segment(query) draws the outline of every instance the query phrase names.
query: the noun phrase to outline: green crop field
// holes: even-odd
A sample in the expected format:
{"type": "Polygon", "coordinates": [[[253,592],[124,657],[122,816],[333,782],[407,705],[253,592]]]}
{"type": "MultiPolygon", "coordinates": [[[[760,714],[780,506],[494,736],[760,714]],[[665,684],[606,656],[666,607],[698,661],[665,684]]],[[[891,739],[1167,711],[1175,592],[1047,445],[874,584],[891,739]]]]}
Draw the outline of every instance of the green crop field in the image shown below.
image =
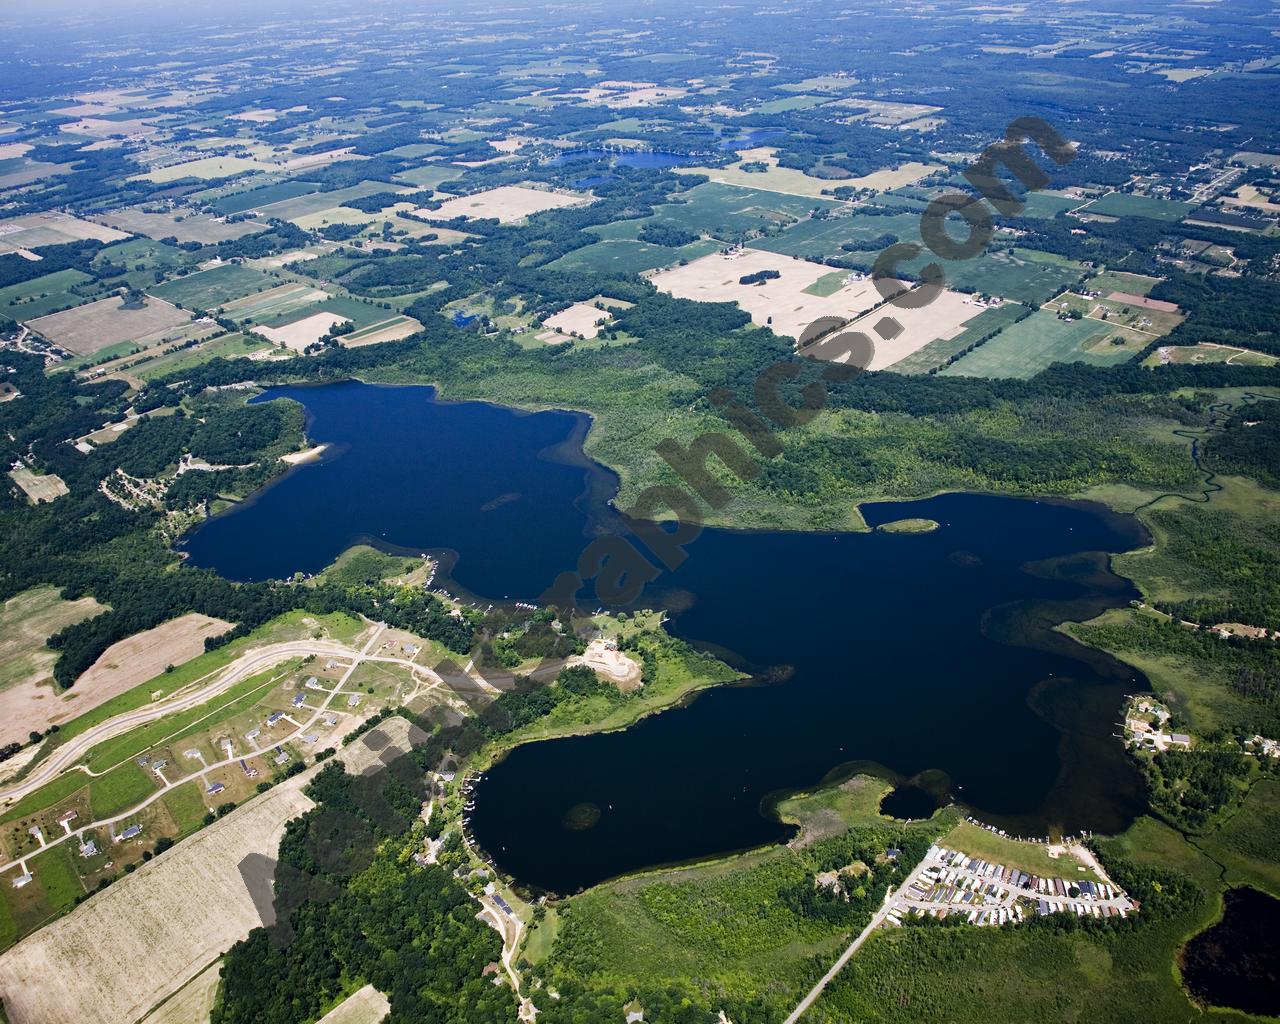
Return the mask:
{"type": "Polygon", "coordinates": [[[278,201],[269,205],[257,207],[263,216],[285,220],[293,220],[340,206],[344,201],[383,192],[396,191],[397,186],[388,182],[365,181],[355,185],[327,192],[311,193],[278,201]]]}
{"type": "Polygon", "coordinates": [[[840,248],[846,242],[875,240],[886,234],[892,234],[903,242],[919,241],[919,215],[914,213],[901,213],[876,216],[858,213],[847,216],[834,216],[823,219],[808,218],[787,228],[778,235],[753,241],[750,247],[792,256],[847,256],[871,266],[880,250],[872,249],[847,253],[840,248]]]}
{"type": "Polygon", "coordinates": [[[1164,221],[1179,221],[1197,208],[1195,204],[1118,192],[1113,192],[1103,196],[1087,206],[1083,212],[1114,217],[1142,217],[1164,221]]]}
{"type": "Polygon", "coordinates": [[[235,214],[306,195],[315,192],[318,186],[313,182],[293,180],[230,194],[213,201],[212,206],[221,215],[235,214]]]}
{"type": "Polygon", "coordinates": [[[1101,292],[1105,296],[1112,292],[1122,292],[1128,294],[1146,296],[1159,281],[1159,278],[1136,274],[1108,270],[1099,274],[1088,282],[1088,287],[1092,290],[1101,292]]]}
{"type": "Polygon", "coordinates": [[[585,269],[600,273],[634,274],[675,264],[682,259],[692,260],[716,251],[722,245],[714,240],[700,240],[678,248],[673,248],[625,239],[601,241],[571,252],[547,265],[547,269],[577,271],[585,269]]]}
{"type": "Polygon", "coordinates": [[[1089,351],[1090,345],[1116,332],[1115,328],[1094,320],[1061,320],[1047,311],[1038,311],[1001,332],[974,351],[940,372],[945,375],[1030,378],[1055,362],[1084,362],[1096,365],[1113,365],[1128,360],[1133,354],[1132,348],[1116,346],[1115,350],[1089,351]]]}
{"type": "Polygon", "coordinates": [[[260,326],[275,327],[295,322],[321,312],[330,312],[350,319],[357,330],[398,317],[394,310],[387,310],[376,305],[350,298],[338,296],[305,306],[296,307],[286,312],[260,320],[260,326]]]}
{"type": "Polygon", "coordinates": [[[209,310],[215,309],[224,303],[272,285],[272,280],[262,273],[249,267],[236,264],[226,264],[212,269],[191,274],[149,289],[150,294],[187,308],[209,310]]]}
{"type": "Polygon", "coordinates": [[[240,334],[230,334],[214,339],[207,344],[162,355],[130,371],[145,380],[197,366],[214,358],[233,358],[270,347],[267,343],[259,339],[240,334]]]}
{"type": "Polygon", "coordinates": [[[666,224],[698,233],[706,233],[725,240],[730,240],[749,231],[762,229],[772,225],[788,223],[804,217],[817,208],[834,209],[837,205],[827,200],[789,195],[749,188],[742,188],[709,181],[679,195],[676,202],[659,207],[645,223],[666,224]]]}
{"type": "MultiPolygon", "coordinates": [[[[1014,249],[1012,253],[994,249],[972,259],[940,262],[948,285],[955,288],[992,295],[1038,306],[1083,276],[1085,269],[1081,264],[1058,255],[1027,249],[1014,249]]],[[[914,260],[901,263],[901,269],[918,274],[928,263],[936,261],[936,256],[926,251],[914,260]]]]}
{"type": "Polygon", "coordinates": [[[1028,309],[1020,304],[1007,303],[999,307],[984,310],[966,324],[965,329],[952,338],[934,340],[888,368],[892,372],[906,374],[922,374],[941,366],[951,358],[994,331],[1000,331],[1028,315],[1028,309]]]}
{"type": "Polygon", "coordinates": [[[81,304],[98,295],[99,290],[90,275],[74,269],[66,269],[28,281],[0,288],[0,315],[19,322],[34,319],[64,308],[81,304]],[[79,286],[81,292],[72,291],[79,286]]]}
{"type": "Polygon", "coordinates": [[[1025,201],[1026,205],[1020,216],[1026,217],[1052,219],[1059,213],[1082,205],[1082,200],[1067,196],[1046,192],[1036,192],[1025,195],[1025,201]]]}

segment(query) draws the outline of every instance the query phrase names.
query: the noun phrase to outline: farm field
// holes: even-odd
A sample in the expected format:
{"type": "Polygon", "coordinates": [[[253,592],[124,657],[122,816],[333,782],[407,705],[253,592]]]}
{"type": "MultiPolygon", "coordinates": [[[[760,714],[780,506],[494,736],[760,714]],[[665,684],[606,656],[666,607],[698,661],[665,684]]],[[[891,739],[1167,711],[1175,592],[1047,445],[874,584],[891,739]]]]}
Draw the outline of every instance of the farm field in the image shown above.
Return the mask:
{"type": "Polygon", "coordinates": [[[905,242],[919,241],[920,216],[915,213],[873,215],[856,211],[846,215],[838,214],[822,219],[806,218],[788,227],[779,234],[751,241],[750,247],[798,257],[815,256],[821,258],[836,256],[849,258],[869,269],[881,249],[876,247],[850,252],[843,250],[842,245],[849,242],[870,242],[890,233],[905,242]]]}
{"type": "Polygon", "coordinates": [[[266,290],[273,281],[261,272],[239,264],[225,264],[214,268],[200,271],[168,281],[149,290],[151,294],[167,301],[193,309],[214,310],[235,299],[266,290]]]}
{"type": "Polygon", "coordinates": [[[229,334],[213,339],[208,342],[172,353],[164,353],[130,368],[130,373],[145,381],[177,371],[189,369],[215,358],[233,358],[264,350],[269,347],[259,339],[240,334],[229,334]]]}
{"type": "Polygon", "coordinates": [[[366,985],[351,995],[323,1017],[317,1024],[379,1024],[390,1011],[390,1004],[386,997],[371,985],[366,985]]]}
{"type": "Polygon", "coordinates": [[[167,666],[185,663],[204,651],[204,638],[219,635],[232,627],[232,623],[196,613],[189,613],[113,644],[77,679],[72,691],[77,703],[75,714],[79,715],[100,705],[164,672],[167,666]]]}
{"type": "Polygon", "coordinates": [[[224,315],[238,322],[252,322],[287,315],[306,306],[331,298],[329,293],[302,282],[290,281],[261,292],[257,292],[223,303],[221,308],[224,315]]]}
{"type": "Polygon", "coordinates": [[[39,318],[55,311],[82,304],[100,292],[100,287],[92,276],[76,269],[65,269],[27,281],[0,288],[0,315],[19,322],[39,318]]]}
{"type": "Polygon", "coordinates": [[[146,1016],[139,1024],[207,1024],[216,1000],[222,961],[217,960],[146,1016]]]}
{"type": "Polygon", "coordinates": [[[1196,209],[1196,204],[1119,192],[1110,192],[1084,207],[1080,212],[1112,217],[1139,217],[1172,222],[1180,220],[1196,209]]]}
{"type": "Polygon", "coordinates": [[[1120,292],[1143,296],[1147,295],[1155,285],[1159,283],[1159,278],[1119,271],[1105,270],[1087,282],[1089,289],[1107,295],[1113,292],[1120,292]]]}
{"type": "Polygon", "coordinates": [[[214,209],[223,216],[261,209],[272,204],[314,193],[318,186],[313,182],[290,180],[221,196],[211,203],[214,209]]]}
{"type": "Polygon", "coordinates": [[[0,254],[17,250],[56,245],[90,239],[108,243],[123,240],[129,236],[126,232],[62,213],[38,213],[0,220],[0,254]]]}
{"type": "Polygon", "coordinates": [[[133,1024],[154,1006],[201,971],[234,942],[263,921],[258,901],[269,897],[270,870],[286,821],[312,807],[297,777],[278,786],[163,854],[0,956],[0,989],[11,1024],[69,1024],[91,1020],[109,1024],[133,1024]],[[75,972],[59,972],[56,965],[75,962],[75,972]],[[61,984],[46,984],[51,972],[58,972],[61,984]],[[120,971],[121,962],[133,965],[129,971],[120,971]]]}
{"type": "Polygon", "coordinates": [[[45,731],[52,720],[51,715],[62,703],[52,682],[52,669],[57,654],[44,643],[49,637],[63,628],[104,611],[105,607],[88,597],[66,602],[55,587],[42,586],[22,592],[0,605],[0,745],[26,741],[31,730],[45,731]]]}
{"type": "Polygon", "coordinates": [[[853,317],[875,306],[882,299],[870,279],[854,282],[829,295],[815,295],[806,290],[830,273],[830,268],[761,250],[747,249],[738,257],[729,258],[717,253],[705,256],[686,265],[657,273],[651,279],[656,288],[678,297],[706,302],[736,302],[758,326],[770,326],[776,333],[796,339],[811,323],[823,316],[853,317]],[[762,272],[776,272],[779,276],[754,284],[740,284],[740,278],[762,272]]]}
{"type": "Polygon", "coordinates": [[[707,234],[724,241],[734,241],[753,231],[790,224],[807,216],[816,208],[837,209],[841,204],[826,200],[786,195],[754,188],[742,188],[708,181],[674,197],[676,201],[656,208],[653,215],[641,222],[669,225],[699,234],[707,234]]]}
{"type": "Polygon", "coordinates": [[[255,207],[263,217],[292,221],[341,206],[345,200],[360,198],[377,193],[398,191],[400,187],[383,181],[365,181],[351,186],[325,192],[309,192],[299,196],[280,200],[269,204],[255,207]]]}
{"type": "Polygon", "coordinates": [[[488,190],[447,200],[438,210],[423,209],[416,211],[417,215],[432,221],[448,221],[459,217],[469,219],[496,219],[501,223],[516,223],[531,215],[542,211],[580,205],[592,201],[590,196],[568,194],[518,186],[501,186],[488,190]]]}
{"type": "Polygon", "coordinates": [[[280,169],[277,165],[243,157],[223,156],[212,156],[156,168],[136,177],[156,183],[164,183],[189,178],[211,179],[222,178],[243,174],[247,172],[270,172],[280,169]]]}
{"type": "Polygon", "coordinates": [[[111,296],[94,302],[28,321],[27,326],[52,342],[78,355],[91,355],[123,342],[144,343],[158,341],[190,322],[190,314],[159,298],[148,298],[136,305],[127,304],[118,296],[111,296]]]}
{"type": "Polygon", "coordinates": [[[432,163],[417,168],[413,168],[399,172],[394,176],[395,180],[417,188],[428,188],[435,189],[442,183],[460,178],[464,172],[461,168],[439,163],[432,163]]]}
{"type": "Polygon", "coordinates": [[[151,213],[135,207],[95,215],[95,221],[130,233],[139,234],[158,240],[173,238],[180,242],[197,242],[203,244],[211,244],[239,238],[266,230],[267,225],[258,221],[248,220],[235,223],[227,223],[203,214],[189,213],[181,216],[166,212],[151,213]]]}
{"type": "MultiPolygon", "coordinates": [[[[1032,305],[1039,305],[1082,277],[1086,270],[1081,263],[1057,255],[1029,249],[1016,248],[1010,253],[1003,250],[991,250],[973,259],[942,262],[947,284],[953,288],[985,294],[1032,305]]],[[[902,270],[917,273],[927,264],[937,258],[926,252],[915,260],[901,263],[902,270]]]]}
{"type": "Polygon", "coordinates": [[[1084,362],[1096,365],[1114,365],[1128,360],[1146,344],[1147,339],[1097,321],[1087,320],[1061,320],[1051,313],[1040,310],[1004,330],[975,350],[939,372],[944,375],[1029,378],[1056,362],[1084,362]],[[1109,339],[1114,336],[1124,337],[1124,345],[1112,345],[1109,339]]]}
{"type": "Polygon", "coordinates": [[[866,369],[876,370],[887,369],[936,340],[952,339],[964,333],[966,324],[984,312],[984,308],[975,304],[972,297],[944,289],[930,304],[919,308],[880,307],[853,321],[833,338],[804,348],[803,353],[813,358],[846,361],[842,356],[849,348],[839,342],[839,336],[846,332],[861,332],[872,340],[874,348],[866,369]],[[902,331],[893,338],[882,338],[874,330],[874,326],[886,315],[898,321],[902,331]]]}
{"type": "Polygon", "coordinates": [[[1081,206],[1084,201],[1074,197],[1049,190],[1028,193],[1024,198],[1025,206],[1020,216],[1025,217],[1052,219],[1060,213],[1081,206]]]}
{"type": "Polygon", "coordinates": [[[775,149],[768,147],[740,151],[740,160],[724,168],[690,166],[681,168],[682,173],[704,174],[716,183],[801,196],[820,197],[830,194],[835,187],[867,188],[881,191],[914,183],[934,171],[941,169],[940,165],[929,165],[918,163],[907,163],[896,169],[886,169],[861,177],[837,179],[813,177],[800,170],[778,166],[775,149]],[[765,171],[748,171],[742,169],[742,164],[763,163],[769,168],[765,171]]]}
{"type": "Polygon", "coordinates": [[[939,367],[990,333],[1004,329],[1030,313],[1025,306],[1013,303],[1006,303],[998,307],[984,309],[965,324],[963,330],[948,338],[937,338],[889,366],[892,372],[906,374],[922,374],[939,367]]]}
{"type": "Polygon", "coordinates": [[[600,333],[602,321],[606,321],[611,318],[610,312],[586,303],[577,303],[548,318],[544,322],[545,326],[554,332],[558,331],[567,336],[576,333],[587,339],[594,338],[600,333]]]}
{"type": "Polygon", "coordinates": [[[257,326],[254,331],[272,343],[299,353],[303,352],[335,328],[350,322],[347,318],[334,313],[318,312],[276,327],[257,326]]]}
{"type": "Polygon", "coordinates": [[[617,240],[603,240],[573,251],[546,265],[549,270],[575,271],[588,270],[602,273],[635,274],[670,266],[683,260],[692,260],[716,251],[721,245],[713,240],[703,239],[675,248],[623,239],[617,240]]]}

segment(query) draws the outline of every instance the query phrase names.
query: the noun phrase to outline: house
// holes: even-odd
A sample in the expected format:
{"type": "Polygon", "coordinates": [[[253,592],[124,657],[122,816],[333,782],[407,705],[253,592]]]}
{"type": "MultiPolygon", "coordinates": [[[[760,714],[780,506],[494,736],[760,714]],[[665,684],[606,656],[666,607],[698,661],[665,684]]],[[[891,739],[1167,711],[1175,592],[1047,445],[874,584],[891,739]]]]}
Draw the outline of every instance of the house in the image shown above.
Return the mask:
{"type": "Polygon", "coordinates": [[[274,759],[274,763],[278,765],[282,765],[286,763],[290,760],[289,756],[285,751],[280,750],[274,759]]]}
{"type": "Polygon", "coordinates": [[[15,889],[24,887],[30,883],[33,879],[31,872],[25,872],[16,878],[15,878],[12,885],[15,889]]]}
{"type": "Polygon", "coordinates": [[[305,696],[302,694],[296,694],[291,703],[293,708],[297,708],[301,706],[305,703],[305,696]]]}
{"type": "Polygon", "coordinates": [[[349,707],[356,707],[360,702],[360,697],[356,694],[351,694],[348,698],[347,703],[349,707]]]}
{"type": "Polygon", "coordinates": [[[330,713],[328,713],[323,716],[322,720],[326,726],[331,727],[337,724],[337,715],[330,713]]]}
{"type": "Polygon", "coordinates": [[[79,851],[81,856],[85,858],[96,856],[98,852],[95,840],[87,840],[80,845],[79,851]]]}
{"type": "Polygon", "coordinates": [[[1191,737],[1186,734],[1176,734],[1171,734],[1169,741],[1171,746],[1179,746],[1189,748],[1191,744],[1191,737]]]}
{"type": "Polygon", "coordinates": [[[277,711],[268,716],[266,720],[266,724],[268,727],[272,727],[280,721],[284,717],[284,713],[277,711]]]}
{"type": "Polygon", "coordinates": [[[140,835],[142,830],[140,825],[135,824],[128,827],[120,834],[117,841],[125,841],[136,837],[140,835]]]}
{"type": "Polygon", "coordinates": [[[245,734],[246,739],[253,741],[261,735],[261,730],[258,728],[254,728],[245,734]]]}
{"type": "Polygon", "coordinates": [[[60,824],[65,824],[76,819],[78,817],[78,813],[74,808],[64,813],[57,818],[57,822],[60,824]]]}

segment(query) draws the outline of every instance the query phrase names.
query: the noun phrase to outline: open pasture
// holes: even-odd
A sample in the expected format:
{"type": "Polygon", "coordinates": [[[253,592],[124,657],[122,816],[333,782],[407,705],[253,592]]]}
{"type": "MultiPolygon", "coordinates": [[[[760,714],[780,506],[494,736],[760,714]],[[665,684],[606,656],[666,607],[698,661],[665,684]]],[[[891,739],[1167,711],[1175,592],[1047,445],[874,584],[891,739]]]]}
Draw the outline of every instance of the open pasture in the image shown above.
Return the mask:
{"type": "Polygon", "coordinates": [[[1088,280],[1089,289],[1107,295],[1113,292],[1122,292],[1145,297],[1161,279],[1154,277],[1117,271],[1107,270],[1088,280]]]}
{"type": "Polygon", "coordinates": [[[223,304],[222,309],[224,315],[238,322],[247,320],[255,322],[291,313],[301,308],[330,298],[330,293],[303,283],[291,281],[277,287],[247,295],[223,304]]]}
{"type": "Polygon", "coordinates": [[[81,304],[99,290],[94,277],[74,269],[65,269],[24,282],[0,288],[0,315],[19,322],[41,317],[60,309],[81,304]]]}
{"type": "Polygon", "coordinates": [[[1110,192],[1084,207],[1080,212],[1111,217],[1140,217],[1171,222],[1179,221],[1196,209],[1196,204],[1119,192],[1110,192]]]}
{"type": "Polygon", "coordinates": [[[231,334],[215,338],[205,343],[175,352],[167,352],[130,367],[130,373],[145,381],[196,366],[215,358],[237,358],[268,349],[267,344],[259,339],[241,334],[231,334]]]}
{"type": "Polygon", "coordinates": [[[901,213],[876,216],[854,210],[848,213],[838,212],[827,218],[806,218],[788,227],[777,235],[752,241],[750,247],[798,257],[841,257],[852,258],[869,268],[879,254],[881,248],[875,247],[848,252],[841,248],[845,243],[870,242],[890,233],[903,242],[918,242],[920,217],[914,213],[901,213]]]}
{"type": "Polygon", "coordinates": [[[1015,303],[1006,303],[1000,306],[983,309],[975,316],[964,324],[963,330],[948,337],[939,337],[892,364],[889,368],[892,372],[904,374],[923,374],[942,366],[950,359],[988,335],[1007,327],[1028,314],[1026,307],[1015,303]]]}
{"type": "Polygon", "coordinates": [[[270,205],[314,193],[317,188],[315,183],[298,180],[291,180],[256,188],[232,193],[219,197],[211,203],[214,209],[223,216],[246,212],[252,210],[260,210],[270,205]]]}
{"type": "Polygon", "coordinates": [[[790,224],[807,216],[816,208],[832,210],[842,206],[833,201],[707,182],[674,197],[674,201],[657,208],[652,216],[641,223],[664,224],[728,241],[736,240],[753,231],[790,224]]]}
{"type": "Polygon", "coordinates": [[[1092,319],[1109,325],[1126,327],[1153,338],[1165,336],[1185,319],[1171,303],[1154,303],[1139,296],[1126,296],[1122,293],[1114,293],[1105,297],[1086,297],[1073,292],[1064,292],[1046,304],[1045,308],[1055,313],[1070,311],[1079,313],[1082,317],[1092,319]]]}
{"type": "Polygon", "coordinates": [[[259,271],[239,264],[225,264],[168,281],[149,290],[151,294],[167,301],[192,309],[215,310],[234,300],[259,292],[265,292],[273,280],[259,271]]]}
{"type": "MultiPolygon", "coordinates": [[[[1034,250],[1017,248],[1010,253],[1003,250],[991,250],[971,259],[940,262],[948,285],[957,289],[995,296],[1037,306],[1067,287],[1074,285],[1086,273],[1083,265],[1061,256],[1034,250]]],[[[937,259],[927,250],[914,260],[903,262],[900,266],[903,271],[919,274],[925,265],[937,259]]]]}
{"type": "Polygon", "coordinates": [[[1193,345],[1161,347],[1146,358],[1142,365],[1150,367],[1172,364],[1184,364],[1227,363],[1233,365],[1262,366],[1275,366],[1280,359],[1265,353],[1214,343],[1203,342],[1193,345]]]}
{"type": "Polygon", "coordinates": [[[974,376],[993,378],[1029,378],[1056,362],[1081,362],[1105,366],[1126,362],[1149,341],[1122,328],[1089,319],[1061,320],[1051,313],[1041,310],[1004,330],[975,350],[939,372],[945,375],[974,376]],[[1119,338],[1123,344],[1111,344],[1111,338],[1119,338]]]}
{"type": "Polygon", "coordinates": [[[325,192],[311,192],[298,196],[255,207],[263,217],[292,221],[341,206],[345,201],[383,192],[398,191],[402,187],[379,181],[364,181],[348,187],[325,192]]]}
{"type": "Polygon", "coordinates": [[[448,200],[438,210],[420,209],[416,214],[432,221],[447,221],[455,218],[478,219],[496,219],[501,223],[516,223],[533,214],[547,210],[576,206],[591,201],[590,197],[549,191],[519,186],[501,186],[485,191],[448,200]]]}
{"type": "Polygon", "coordinates": [[[682,266],[654,274],[651,279],[656,287],[677,297],[706,302],[736,302],[760,326],[769,326],[778,334],[797,338],[809,324],[823,316],[837,316],[850,319],[866,311],[881,300],[870,279],[852,282],[828,295],[815,295],[806,290],[830,273],[830,268],[769,252],[749,249],[732,258],[717,252],[682,266]],[[779,276],[754,284],[740,284],[740,278],[766,271],[776,272],[779,276]]]}
{"type": "Polygon", "coordinates": [[[268,225],[251,220],[228,223],[204,214],[161,212],[146,212],[137,207],[111,211],[94,215],[95,222],[158,240],[172,238],[180,242],[193,242],[211,244],[236,239],[263,231],[268,225]]]}
{"type": "Polygon", "coordinates": [[[137,305],[127,304],[118,296],[111,296],[100,300],[28,321],[27,326],[51,342],[79,355],[90,355],[124,342],[144,342],[161,339],[169,332],[183,327],[190,322],[192,315],[159,298],[149,297],[137,305]]]}
{"type": "Polygon", "coordinates": [[[223,178],[253,172],[270,172],[280,170],[277,165],[243,157],[223,156],[213,156],[155,168],[135,177],[158,183],[165,183],[189,178],[208,179],[223,178]]]}
{"type": "Polygon", "coordinates": [[[107,243],[120,241],[128,237],[127,232],[62,213],[36,213],[0,220],[0,253],[68,243],[83,240],[95,240],[107,243]]]}
{"type": "Polygon", "coordinates": [[[623,239],[619,240],[603,240],[573,251],[548,264],[546,269],[571,271],[586,270],[603,273],[624,274],[638,274],[653,269],[670,266],[684,259],[692,260],[716,251],[721,245],[715,241],[703,239],[678,248],[669,247],[623,239]]]}

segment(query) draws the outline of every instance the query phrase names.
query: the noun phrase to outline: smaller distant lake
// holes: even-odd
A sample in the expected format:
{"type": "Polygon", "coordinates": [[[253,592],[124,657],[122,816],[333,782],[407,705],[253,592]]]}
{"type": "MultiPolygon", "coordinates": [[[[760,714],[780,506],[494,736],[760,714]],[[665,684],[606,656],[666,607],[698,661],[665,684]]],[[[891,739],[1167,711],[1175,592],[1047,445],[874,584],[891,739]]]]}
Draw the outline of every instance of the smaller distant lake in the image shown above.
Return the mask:
{"type": "Polygon", "coordinates": [[[1197,1001],[1210,1006],[1237,1009],[1248,1013],[1271,1016],[1280,1015],[1280,945],[1274,940],[1280,925],[1280,901],[1251,888],[1229,890],[1224,897],[1224,914],[1222,920],[1190,940],[1182,951],[1182,971],[1184,984],[1197,1001]]]}
{"type": "Polygon", "coordinates": [[[549,162],[550,166],[562,166],[571,162],[600,160],[609,159],[611,166],[621,166],[648,169],[661,169],[695,163],[699,158],[691,155],[648,151],[640,152],[616,153],[600,149],[586,149],[559,154],[549,162]]]}
{"type": "Polygon", "coordinates": [[[921,787],[909,784],[897,787],[884,797],[880,805],[881,813],[900,820],[916,820],[929,818],[937,808],[937,802],[933,795],[921,787]]]}
{"type": "Polygon", "coordinates": [[[721,140],[718,147],[723,150],[737,150],[754,148],[779,137],[786,133],[782,128],[760,128],[747,130],[742,134],[734,138],[721,140]]]}
{"type": "Polygon", "coordinates": [[[601,175],[591,175],[577,180],[572,183],[575,188],[589,188],[603,184],[608,181],[613,180],[617,177],[611,174],[603,174],[601,175]]]}

